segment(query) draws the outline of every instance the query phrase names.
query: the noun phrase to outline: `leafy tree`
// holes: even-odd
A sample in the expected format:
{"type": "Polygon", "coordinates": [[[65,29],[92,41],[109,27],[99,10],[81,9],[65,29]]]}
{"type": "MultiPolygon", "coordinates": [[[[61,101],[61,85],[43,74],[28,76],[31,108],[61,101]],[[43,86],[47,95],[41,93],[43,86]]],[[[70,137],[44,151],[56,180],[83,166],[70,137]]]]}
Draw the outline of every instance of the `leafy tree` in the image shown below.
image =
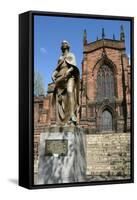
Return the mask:
{"type": "Polygon", "coordinates": [[[34,72],[34,95],[36,96],[45,95],[45,89],[43,76],[38,72],[34,72]]]}

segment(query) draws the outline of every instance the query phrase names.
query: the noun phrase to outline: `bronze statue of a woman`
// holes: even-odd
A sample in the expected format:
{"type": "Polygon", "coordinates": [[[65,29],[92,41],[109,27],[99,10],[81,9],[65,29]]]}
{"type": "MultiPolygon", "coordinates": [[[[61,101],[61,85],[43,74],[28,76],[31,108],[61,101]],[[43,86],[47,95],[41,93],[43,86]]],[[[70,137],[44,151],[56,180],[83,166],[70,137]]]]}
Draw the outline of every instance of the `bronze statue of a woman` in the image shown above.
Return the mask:
{"type": "Polygon", "coordinates": [[[54,95],[56,104],[56,108],[57,120],[60,124],[72,124],[76,125],[77,121],[77,112],[79,105],[79,70],[76,65],[76,62],[74,54],[69,51],[70,47],[69,43],[67,41],[63,41],[61,46],[62,54],[58,60],[58,64],[55,70],[52,75],[52,78],[55,84],[55,88],[54,95]]]}

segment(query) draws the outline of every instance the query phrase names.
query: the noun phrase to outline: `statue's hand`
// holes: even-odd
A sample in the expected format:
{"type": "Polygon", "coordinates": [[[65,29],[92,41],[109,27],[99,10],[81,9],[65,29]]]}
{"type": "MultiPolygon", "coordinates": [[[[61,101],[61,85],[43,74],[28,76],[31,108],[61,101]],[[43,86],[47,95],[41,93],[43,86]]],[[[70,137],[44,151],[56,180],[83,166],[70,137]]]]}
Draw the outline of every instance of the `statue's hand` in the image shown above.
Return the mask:
{"type": "Polygon", "coordinates": [[[53,82],[57,81],[56,80],[55,76],[52,76],[52,77],[53,82]]]}
{"type": "Polygon", "coordinates": [[[73,71],[73,67],[69,68],[71,69],[68,69],[65,75],[65,77],[69,77],[67,76],[70,75],[71,71],[73,71]]]}
{"type": "Polygon", "coordinates": [[[68,70],[65,74],[65,78],[67,78],[70,73],[68,70]]]}

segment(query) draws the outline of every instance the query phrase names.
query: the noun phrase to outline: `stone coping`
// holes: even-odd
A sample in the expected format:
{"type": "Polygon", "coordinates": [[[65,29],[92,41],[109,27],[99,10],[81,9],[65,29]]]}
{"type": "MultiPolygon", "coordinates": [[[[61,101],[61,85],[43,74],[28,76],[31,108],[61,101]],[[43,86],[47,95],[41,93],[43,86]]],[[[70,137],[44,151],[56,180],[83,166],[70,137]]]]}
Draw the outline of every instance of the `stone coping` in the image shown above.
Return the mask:
{"type": "Polygon", "coordinates": [[[58,132],[73,132],[73,133],[81,131],[85,134],[99,135],[104,134],[118,134],[122,133],[129,134],[132,132],[117,132],[113,131],[103,132],[96,132],[90,128],[83,128],[79,126],[69,126],[71,125],[66,126],[52,125],[43,127],[42,126],[43,130],[42,132],[48,132],[52,133],[53,131],[53,133],[58,132]]]}

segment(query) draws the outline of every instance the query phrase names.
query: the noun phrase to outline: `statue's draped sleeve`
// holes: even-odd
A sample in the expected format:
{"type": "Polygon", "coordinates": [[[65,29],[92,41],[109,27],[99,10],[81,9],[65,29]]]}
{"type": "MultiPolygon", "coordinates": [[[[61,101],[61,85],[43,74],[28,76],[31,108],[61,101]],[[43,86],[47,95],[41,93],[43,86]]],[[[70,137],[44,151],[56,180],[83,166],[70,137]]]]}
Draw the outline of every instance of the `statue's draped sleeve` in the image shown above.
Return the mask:
{"type": "Polygon", "coordinates": [[[69,65],[73,67],[73,71],[72,74],[73,74],[75,78],[76,88],[76,96],[77,100],[76,98],[77,104],[78,106],[79,104],[79,94],[80,80],[80,76],[79,69],[77,67],[76,61],[75,57],[73,53],[69,52],[66,58],[65,59],[65,60],[69,65]]]}

